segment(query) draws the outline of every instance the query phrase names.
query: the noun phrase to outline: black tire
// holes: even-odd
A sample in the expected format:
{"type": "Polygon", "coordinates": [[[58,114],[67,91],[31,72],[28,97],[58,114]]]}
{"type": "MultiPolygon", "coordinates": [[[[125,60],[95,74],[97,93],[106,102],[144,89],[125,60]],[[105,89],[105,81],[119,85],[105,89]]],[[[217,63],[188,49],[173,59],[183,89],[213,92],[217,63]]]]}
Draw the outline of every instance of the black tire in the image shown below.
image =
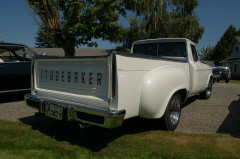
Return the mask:
{"type": "Polygon", "coordinates": [[[218,78],[217,82],[221,81],[219,80],[218,78]]]}
{"type": "Polygon", "coordinates": [[[229,79],[226,79],[225,82],[228,83],[229,83],[229,79]]]}
{"type": "Polygon", "coordinates": [[[212,93],[212,80],[210,79],[208,83],[207,87],[201,94],[200,92],[200,97],[203,99],[209,99],[212,93]]]}
{"type": "Polygon", "coordinates": [[[181,97],[180,93],[176,93],[171,97],[170,101],[169,101],[163,117],[160,119],[164,127],[163,128],[164,130],[169,131],[174,131],[176,129],[180,119],[181,113],[181,103],[182,105],[181,97]]]}

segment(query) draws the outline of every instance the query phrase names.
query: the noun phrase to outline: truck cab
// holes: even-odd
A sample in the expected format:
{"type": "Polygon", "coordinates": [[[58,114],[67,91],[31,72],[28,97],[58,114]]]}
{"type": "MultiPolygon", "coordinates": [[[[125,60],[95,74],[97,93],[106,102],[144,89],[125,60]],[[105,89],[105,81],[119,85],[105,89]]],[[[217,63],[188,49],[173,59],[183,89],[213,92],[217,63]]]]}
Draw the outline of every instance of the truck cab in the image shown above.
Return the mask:
{"type": "MultiPolygon", "coordinates": [[[[167,59],[177,60],[179,61],[186,62],[190,65],[188,67],[190,72],[186,74],[188,74],[188,78],[190,86],[189,87],[188,97],[195,95],[200,92],[201,92],[205,89],[205,85],[210,75],[209,76],[209,71],[210,67],[207,65],[200,62],[198,56],[197,51],[193,42],[187,39],[183,38],[162,38],[160,39],[154,39],[140,40],[133,43],[131,50],[132,53],[142,54],[147,55],[159,57],[167,59]]],[[[207,94],[210,95],[210,93],[207,94]]]]}

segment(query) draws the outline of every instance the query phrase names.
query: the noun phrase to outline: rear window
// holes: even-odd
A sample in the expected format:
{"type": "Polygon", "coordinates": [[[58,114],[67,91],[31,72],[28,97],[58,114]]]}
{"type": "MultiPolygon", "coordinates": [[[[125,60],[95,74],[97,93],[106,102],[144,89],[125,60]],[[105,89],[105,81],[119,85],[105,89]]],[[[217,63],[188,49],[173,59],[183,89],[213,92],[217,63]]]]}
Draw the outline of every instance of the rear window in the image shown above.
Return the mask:
{"type": "Polygon", "coordinates": [[[220,68],[220,69],[222,72],[225,71],[229,71],[229,68],[220,68]]]}
{"type": "Polygon", "coordinates": [[[166,43],[155,43],[139,44],[135,44],[133,49],[133,53],[148,55],[155,56],[162,56],[179,57],[186,57],[186,43],[184,42],[168,42],[166,43]]]}
{"type": "Polygon", "coordinates": [[[134,45],[133,52],[133,53],[142,54],[146,55],[157,56],[158,47],[158,43],[149,43],[145,44],[138,44],[134,45]]]}

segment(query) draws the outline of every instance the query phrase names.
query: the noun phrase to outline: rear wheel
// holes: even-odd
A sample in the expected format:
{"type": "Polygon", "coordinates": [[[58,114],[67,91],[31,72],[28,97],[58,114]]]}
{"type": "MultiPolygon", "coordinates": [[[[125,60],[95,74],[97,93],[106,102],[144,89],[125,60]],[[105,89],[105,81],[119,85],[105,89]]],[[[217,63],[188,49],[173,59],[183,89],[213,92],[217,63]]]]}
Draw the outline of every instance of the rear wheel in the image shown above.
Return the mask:
{"type": "Polygon", "coordinates": [[[224,81],[227,83],[229,83],[229,78],[224,81]]]}
{"type": "Polygon", "coordinates": [[[208,83],[207,87],[204,92],[200,93],[200,97],[203,99],[209,99],[211,95],[212,91],[212,80],[210,79],[208,83]]]}
{"type": "Polygon", "coordinates": [[[164,130],[169,131],[174,131],[176,129],[180,119],[181,113],[181,97],[180,93],[175,93],[171,98],[169,102],[165,111],[165,112],[164,116],[160,119],[162,122],[164,126],[164,130]]]}

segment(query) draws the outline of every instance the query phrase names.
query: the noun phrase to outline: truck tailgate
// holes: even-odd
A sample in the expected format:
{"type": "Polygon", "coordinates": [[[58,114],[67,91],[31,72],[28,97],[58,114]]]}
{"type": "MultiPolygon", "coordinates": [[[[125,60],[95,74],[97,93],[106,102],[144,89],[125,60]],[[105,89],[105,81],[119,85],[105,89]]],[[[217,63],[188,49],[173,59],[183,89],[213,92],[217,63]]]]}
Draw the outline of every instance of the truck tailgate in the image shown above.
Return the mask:
{"type": "Polygon", "coordinates": [[[109,70],[108,57],[100,57],[96,58],[71,58],[69,59],[65,58],[61,58],[51,59],[53,58],[45,59],[35,59],[34,63],[36,70],[33,71],[35,76],[34,81],[36,95],[45,98],[52,99],[56,101],[59,100],[60,102],[69,103],[77,105],[101,107],[105,108],[109,107],[108,101],[109,95],[109,70]]]}

